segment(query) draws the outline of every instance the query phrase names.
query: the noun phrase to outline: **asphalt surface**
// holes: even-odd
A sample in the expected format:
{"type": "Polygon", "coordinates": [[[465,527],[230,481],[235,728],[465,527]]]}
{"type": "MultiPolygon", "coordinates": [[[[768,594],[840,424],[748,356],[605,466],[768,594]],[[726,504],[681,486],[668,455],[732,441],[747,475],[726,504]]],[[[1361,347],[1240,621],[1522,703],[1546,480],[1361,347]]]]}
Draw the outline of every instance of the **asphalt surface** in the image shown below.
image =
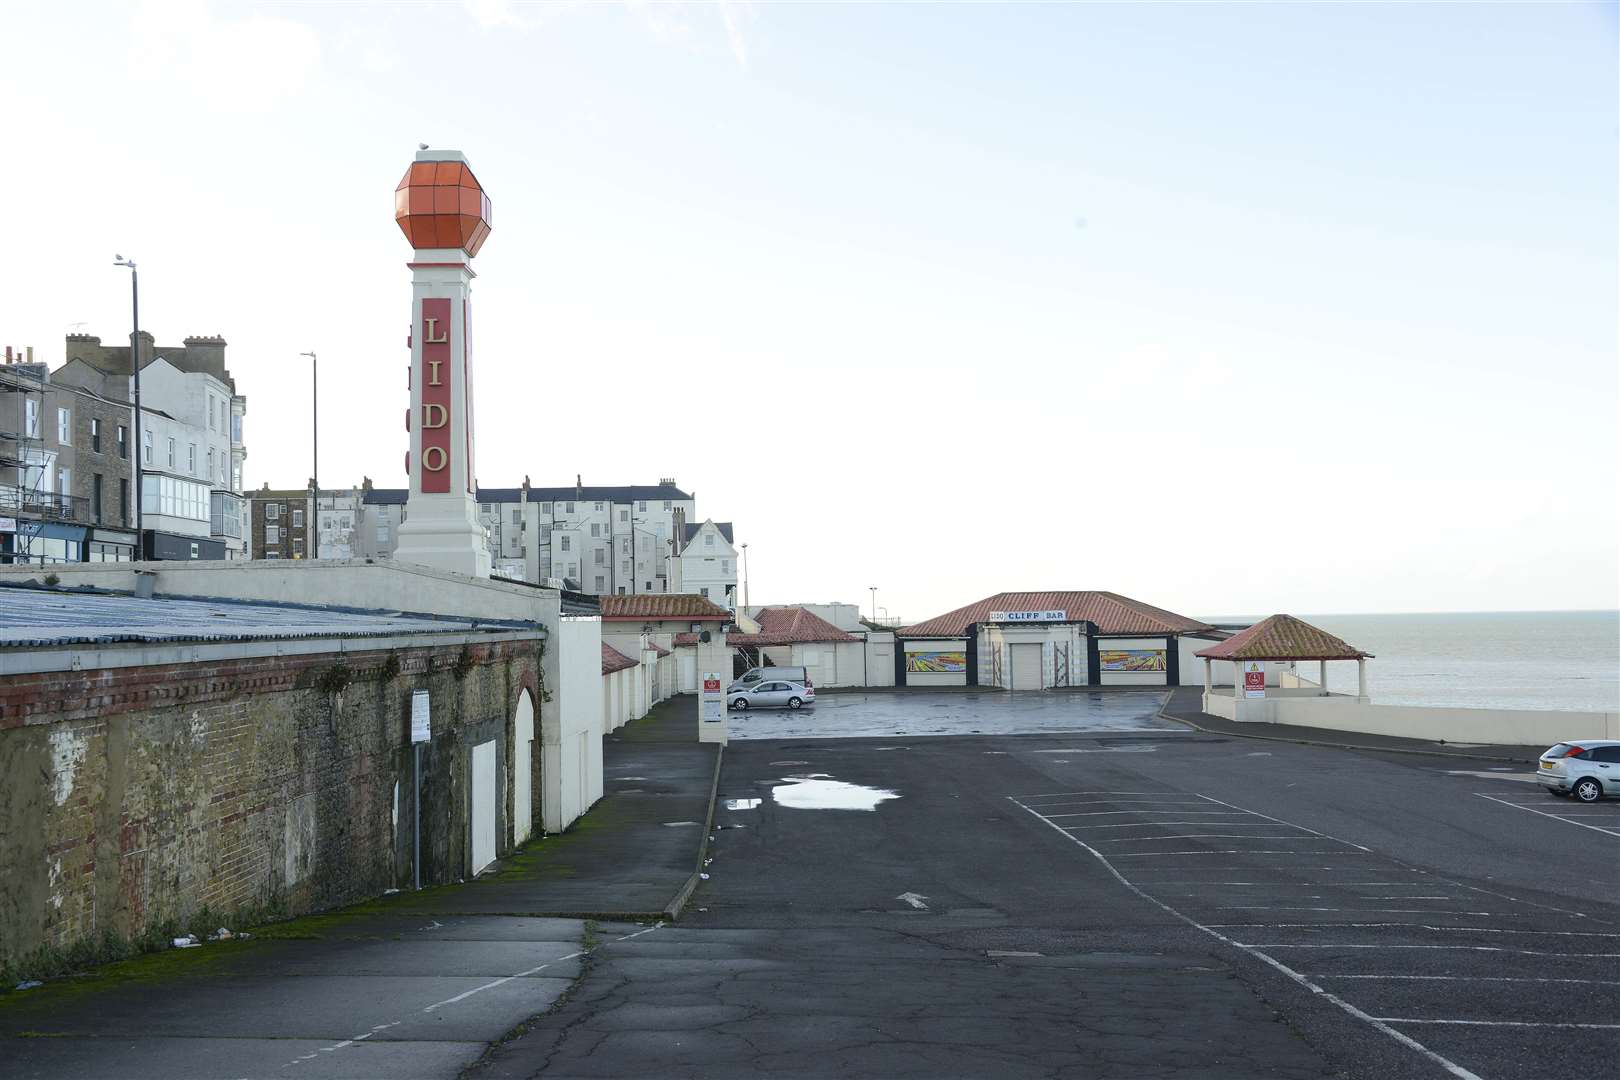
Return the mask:
{"type": "Polygon", "coordinates": [[[729,711],[728,728],[732,740],[882,736],[886,734],[920,736],[992,734],[1024,734],[1078,730],[1099,731],[1187,731],[1185,726],[1158,716],[1164,693],[1134,693],[1070,690],[1021,695],[1015,707],[1009,707],[1010,694],[999,690],[970,690],[964,691],[844,692],[820,694],[815,705],[796,711],[784,709],[729,711]]]}
{"type": "MultiPolygon", "coordinates": [[[[905,697],[887,696],[869,737],[733,741],[725,759],[710,874],[682,922],[596,951],[570,997],[468,1075],[500,1077],[758,1077],[1542,1077],[1580,1061],[1604,1076],[1620,1051],[1620,803],[1583,807],[1545,795],[1515,766],[1256,741],[1185,731],[1077,731],[1068,734],[933,736],[924,697],[914,724],[894,726],[905,697]]],[[[1058,696],[976,695],[981,730],[1021,726],[1058,696]]],[[[1161,697],[1140,696],[1144,715],[1161,697]]]]}

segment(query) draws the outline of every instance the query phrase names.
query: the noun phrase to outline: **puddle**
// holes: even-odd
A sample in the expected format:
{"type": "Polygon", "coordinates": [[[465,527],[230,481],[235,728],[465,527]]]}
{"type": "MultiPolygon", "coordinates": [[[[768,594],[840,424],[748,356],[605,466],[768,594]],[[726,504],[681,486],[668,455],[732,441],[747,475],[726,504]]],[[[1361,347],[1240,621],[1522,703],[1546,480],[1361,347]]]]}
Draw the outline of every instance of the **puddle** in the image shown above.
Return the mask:
{"type": "Polygon", "coordinates": [[[785,760],[781,761],[776,761],[769,763],[773,767],[787,767],[808,765],[809,761],[793,760],[785,760]]]}
{"type": "Polygon", "coordinates": [[[614,778],[614,782],[646,781],[649,778],[642,776],[626,776],[614,778]]]}
{"type": "Polygon", "coordinates": [[[694,827],[701,824],[695,821],[674,821],[661,823],[666,827],[694,827]]]}
{"type": "Polygon", "coordinates": [[[757,808],[763,800],[759,798],[734,798],[724,800],[724,805],[726,810],[751,810],[757,808]]]}
{"type": "Polygon", "coordinates": [[[911,748],[907,746],[880,746],[872,748],[875,751],[905,751],[911,748]]]}
{"type": "Polygon", "coordinates": [[[812,774],[801,777],[785,777],[781,783],[771,789],[772,798],[783,807],[805,809],[837,809],[874,811],[881,801],[902,797],[894,791],[829,779],[828,774],[812,774]]]}

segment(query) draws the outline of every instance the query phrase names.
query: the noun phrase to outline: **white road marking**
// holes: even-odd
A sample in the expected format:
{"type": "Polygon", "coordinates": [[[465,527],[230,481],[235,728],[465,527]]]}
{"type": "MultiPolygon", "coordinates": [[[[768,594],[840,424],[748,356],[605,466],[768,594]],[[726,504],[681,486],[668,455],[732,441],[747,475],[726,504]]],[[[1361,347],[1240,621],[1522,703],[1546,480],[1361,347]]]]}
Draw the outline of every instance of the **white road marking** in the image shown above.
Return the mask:
{"type": "Polygon", "coordinates": [[[1242,816],[1241,812],[1229,811],[1194,811],[1172,810],[1122,810],[1118,811],[1084,812],[1067,813],[1048,815],[1052,818],[1062,818],[1098,816],[1113,816],[1151,814],[1187,814],[1199,816],[1242,816]]]}
{"type": "Polygon", "coordinates": [[[1310,992],[1319,995],[1350,1015],[1368,1024],[1397,1042],[1413,1050],[1460,1080],[1483,1080],[1479,1076],[1360,1009],[1252,945],[1241,944],[1221,933],[1200,923],[1142,890],[1118,871],[1103,854],[1016,799],[1009,799],[1059,834],[1096,857],[1121,884],[1136,895],[1195,928],[1264,962],[1310,992]]]}
{"type": "Polygon", "coordinates": [[[1305,827],[1282,821],[1276,818],[1204,795],[1199,795],[1201,799],[1270,820],[1293,828],[1302,829],[1313,834],[1356,849],[1365,852],[1370,852],[1369,848],[1305,827]]]}
{"type": "Polygon", "coordinates": [[[1386,1017],[1378,1019],[1385,1023],[1407,1024],[1458,1025],[1576,1029],[1620,1030],[1620,1024],[1575,1023],[1569,1022],[1536,1022],[1425,1018],[1405,1018],[1386,1017]]]}
{"type": "Polygon", "coordinates": [[[920,910],[929,910],[926,901],[928,897],[912,892],[906,892],[899,895],[895,898],[909,904],[913,909],[920,910]]]}
{"type": "Polygon", "coordinates": [[[1234,854],[1245,855],[1263,855],[1276,854],[1299,855],[1324,855],[1349,856],[1363,853],[1359,852],[1327,851],[1268,850],[1224,849],[1226,850],[1197,850],[1189,851],[1112,853],[1114,857],[1137,856],[1206,855],[1234,854]]]}
{"type": "Polygon", "coordinates": [[[1541,977],[1505,977],[1437,975],[1383,974],[1324,974],[1317,977],[1326,979],[1364,980],[1433,981],[1492,982],[1521,983],[1546,983],[1620,986],[1620,981],[1541,977]]]}
{"type": "Polygon", "coordinates": [[[1566,958],[1620,958],[1620,953],[1565,953],[1531,950],[1512,949],[1494,946],[1418,944],[1300,944],[1278,943],[1244,943],[1241,947],[1256,949],[1341,949],[1432,950],[1474,951],[1534,956],[1546,956],[1566,958]]]}
{"type": "Polygon", "coordinates": [[[1107,796],[1124,795],[1149,795],[1162,797],[1165,793],[1150,791],[1073,791],[1071,792],[1048,793],[1016,796],[1017,799],[1056,798],[1089,795],[1103,795],[1107,796]]]}
{"type": "Polygon", "coordinates": [[[1224,838],[1301,840],[1315,843],[1317,838],[1306,836],[1239,834],[1170,834],[1166,835],[1125,837],[1097,841],[1103,843],[1141,842],[1190,838],[1224,838]]]}
{"type": "Polygon", "coordinates": [[[1528,783],[1539,783],[1539,779],[1534,773],[1513,774],[1489,771],[1473,770],[1445,770],[1446,775],[1475,777],[1496,780],[1505,780],[1528,783]]]}
{"type": "Polygon", "coordinates": [[[1620,830],[1603,828],[1572,820],[1565,816],[1534,809],[1524,805],[1485,794],[1476,792],[1476,796],[1510,807],[1574,825],[1609,835],[1620,836],[1620,830]]]}
{"type": "MultiPolygon", "coordinates": [[[[1080,829],[1148,828],[1152,827],[1218,824],[1222,827],[1235,827],[1250,824],[1239,821],[1230,821],[1218,823],[1207,821],[1150,821],[1148,822],[1118,823],[1070,826],[1066,828],[1080,829]]],[[[1253,822],[1252,827],[1271,827],[1271,823],[1253,822]]],[[[1077,815],[1045,815],[1050,818],[1073,816],[1077,815]]]]}

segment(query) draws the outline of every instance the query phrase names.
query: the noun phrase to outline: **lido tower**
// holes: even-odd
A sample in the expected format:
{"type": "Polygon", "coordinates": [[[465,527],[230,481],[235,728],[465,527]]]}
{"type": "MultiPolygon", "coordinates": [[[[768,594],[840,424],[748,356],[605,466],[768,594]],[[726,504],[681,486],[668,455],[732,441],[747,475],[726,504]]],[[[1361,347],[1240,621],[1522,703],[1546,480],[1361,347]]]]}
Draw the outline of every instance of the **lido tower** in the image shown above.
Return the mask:
{"type": "Polygon", "coordinates": [[[405,421],[411,442],[405,463],[410,482],[406,518],[399,530],[396,559],[467,575],[488,578],[492,565],[477,516],[472,393],[472,360],[469,325],[471,280],[476,276],[470,265],[490,232],[491,202],[460,152],[422,149],[396,189],[396,220],[412,247],[412,301],[409,380],[410,408],[405,421]]]}

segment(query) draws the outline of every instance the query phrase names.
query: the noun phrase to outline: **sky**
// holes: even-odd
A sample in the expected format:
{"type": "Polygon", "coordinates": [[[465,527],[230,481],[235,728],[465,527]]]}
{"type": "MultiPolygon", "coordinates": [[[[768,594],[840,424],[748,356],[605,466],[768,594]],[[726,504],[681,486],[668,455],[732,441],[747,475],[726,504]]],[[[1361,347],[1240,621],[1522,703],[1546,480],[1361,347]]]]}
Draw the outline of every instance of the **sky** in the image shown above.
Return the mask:
{"type": "Polygon", "coordinates": [[[321,483],[403,486],[410,250],[392,219],[392,194],[419,142],[464,151],[493,202],[493,232],[475,263],[477,475],[485,486],[652,483],[670,476],[748,544],[753,603],[844,600],[909,623],[1003,590],[1108,589],[1187,614],[1611,609],[1620,595],[1620,342],[1617,338],[1617,27],[1616,4],[1102,4],[202,3],[5,5],[0,20],[6,58],[0,340],[60,364],[68,331],[127,341],[130,284],[114,253],[139,261],[143,326],[163,344],[217,332],[247,407],[247,485],[299,486],[310,473],[309,349],[321,355],[321,483]]]}

